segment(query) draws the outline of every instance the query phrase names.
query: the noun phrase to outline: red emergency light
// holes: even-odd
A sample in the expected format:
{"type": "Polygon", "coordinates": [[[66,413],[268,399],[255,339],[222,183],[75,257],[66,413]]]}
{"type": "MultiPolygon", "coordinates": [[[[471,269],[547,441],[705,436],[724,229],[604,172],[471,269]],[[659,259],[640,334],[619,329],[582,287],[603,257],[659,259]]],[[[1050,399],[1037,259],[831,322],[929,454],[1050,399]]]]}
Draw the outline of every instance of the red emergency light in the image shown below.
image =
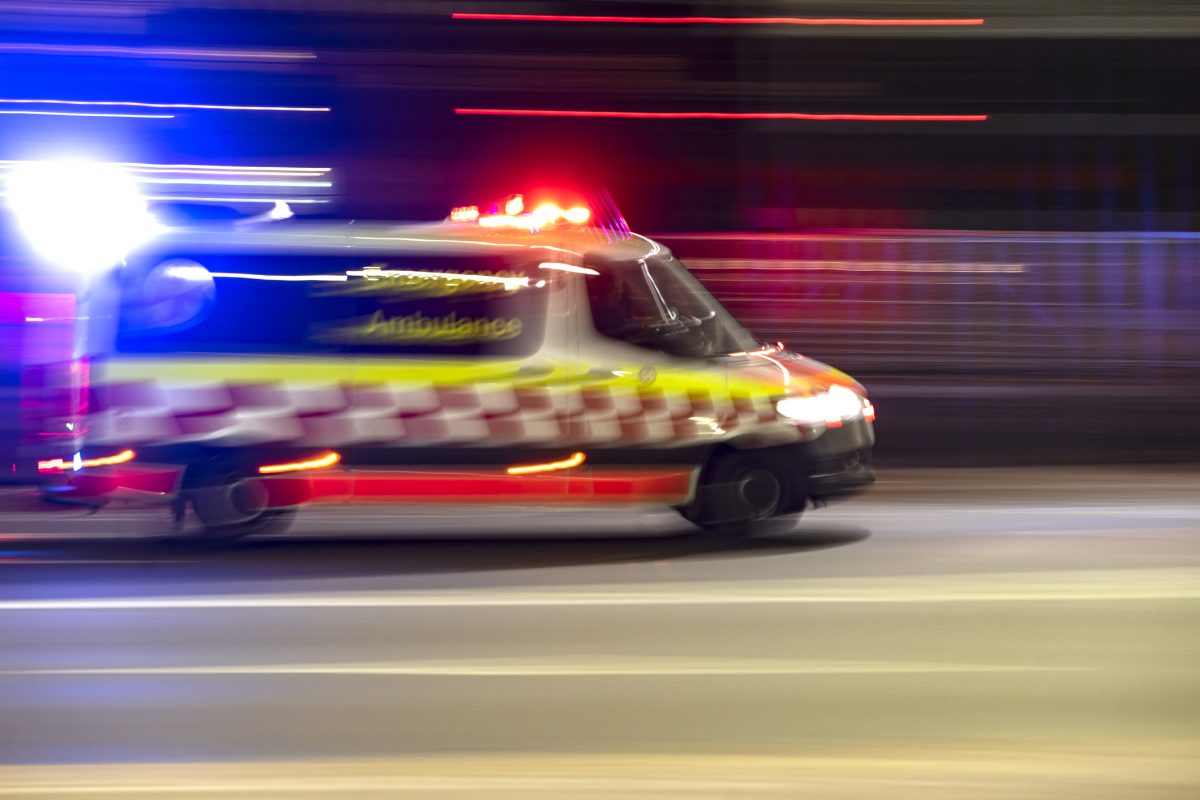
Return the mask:
{"type": "Polygon", "coordinates": [[[531,230],[539,230],[561,223],[573,225],[585,225],[591,218],[591,210],[584,206],[573,206],[565,209],[553,202],[540,203],[531,210],[526,210],[524,195],[516,194],[510,196],[502,202],[494,205],[492,213],[484,214],[477,205],[463,206],[452,209],[449,218],[453,222],[473,223],[487,228],[517,228],[531,230]]]}

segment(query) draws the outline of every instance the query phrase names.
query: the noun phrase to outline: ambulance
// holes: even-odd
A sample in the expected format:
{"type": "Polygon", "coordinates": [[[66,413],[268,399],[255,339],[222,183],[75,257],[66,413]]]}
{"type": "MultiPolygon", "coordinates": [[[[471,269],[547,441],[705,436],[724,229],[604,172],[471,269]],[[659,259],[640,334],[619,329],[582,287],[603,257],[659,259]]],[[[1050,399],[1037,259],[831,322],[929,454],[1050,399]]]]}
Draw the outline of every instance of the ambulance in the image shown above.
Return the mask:
{"type": "Polygon", "coordinates": [[[792,514],[871,484],[874,408],[860,383],[824,364],[754,338],[662,244],[628,230],[621,218],[581,205],[515,195],[489,207],[463,206],[438,223],[406,225],[305,219],[232,221],[162,227],[116,266],[93,279],[79,305],[84,325],[79,363],[87,401],[61,426],[75,435],[70,450],[38,462],[47,499],[102,508],[128,504],[161,504],[175,526],[222,538],[284,530],[302,507],[329,503],[581,505],[609,504],[670,506],[701,529],[740,533],[757,520],[792,514]]]}

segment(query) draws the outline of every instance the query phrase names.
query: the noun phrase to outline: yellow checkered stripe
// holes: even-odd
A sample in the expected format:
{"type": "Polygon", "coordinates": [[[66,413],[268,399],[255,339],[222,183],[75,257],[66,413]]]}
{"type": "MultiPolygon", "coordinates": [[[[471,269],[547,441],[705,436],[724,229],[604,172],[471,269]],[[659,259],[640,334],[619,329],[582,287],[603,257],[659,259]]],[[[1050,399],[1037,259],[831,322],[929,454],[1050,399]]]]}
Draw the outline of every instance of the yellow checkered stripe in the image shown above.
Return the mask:
{"type": "Polygon", "coordinates": [[[221,446],[243,446],[257,444],[335,447],[360,446],[649,446],[675,446],[728,437],[777,420],[770,392],[758,384],[741,382],[732,390],[725,380],[704,372],[673,371],[646,383],[635,376],[598,380],[561,368],[533,380],[520,380],[519,363],[437,364],[287,363],[280,360],[188,362],[179,358],[154,361],[115,361],[105,366],[101,383],[94,385],[87,441],[131,446],[193,442],[221,446]]]}

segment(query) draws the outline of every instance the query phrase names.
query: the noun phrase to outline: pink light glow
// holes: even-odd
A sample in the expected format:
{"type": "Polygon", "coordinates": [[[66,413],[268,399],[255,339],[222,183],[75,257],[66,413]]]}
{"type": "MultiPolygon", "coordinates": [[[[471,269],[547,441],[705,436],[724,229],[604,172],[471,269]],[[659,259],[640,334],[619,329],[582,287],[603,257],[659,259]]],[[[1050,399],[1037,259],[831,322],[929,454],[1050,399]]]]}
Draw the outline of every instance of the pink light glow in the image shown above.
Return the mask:
{"type": "Polygon", "coordinates": [[[580,15],[477,13],[453,12],[451,18],[460,20],[622,24],[680,24],[737,25],[814,26],[917,27],[982,26],[986,21],[981,18],[922,19],[820,18],[776,17],[726,17],[688,16],[670,17],[580,15]]]}
{"type": "Polygon", "coordinates": [[[971,115],[859,114],[770,113],[766,112],[737,113],[723,112],[645,112],[598,110],[525,109],[475,108],[456,108],[455,113],[459,115],[492,116],[558,117],[649,119],[698,119],[840,121],[891,122],[983,122],[990,118],[985,114],[971,115]]]}

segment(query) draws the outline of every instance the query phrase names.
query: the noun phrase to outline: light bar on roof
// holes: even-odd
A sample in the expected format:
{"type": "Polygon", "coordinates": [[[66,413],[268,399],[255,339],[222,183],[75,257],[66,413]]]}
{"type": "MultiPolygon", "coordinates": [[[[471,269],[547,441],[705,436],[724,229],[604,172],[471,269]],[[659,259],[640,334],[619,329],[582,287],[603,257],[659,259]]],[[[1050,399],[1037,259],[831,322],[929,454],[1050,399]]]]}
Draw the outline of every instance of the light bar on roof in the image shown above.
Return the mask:
{"type": "Polygon", "coordinates": [[[538,230],[564,222],[573,225],[584,225],[591,217],[591,210],[584,206],[573,206],[565,209],[552,202],[540,203],[531,210],[526,210],[524,195],[517,194],[509,197],[501,204],[496,204],[494,212],[489,214],[482,214],[478,205],[462,206],[452,209],[449,216],[451,222],[474,223],[487,228],[514,228],[532,230],[538,230]]]}

